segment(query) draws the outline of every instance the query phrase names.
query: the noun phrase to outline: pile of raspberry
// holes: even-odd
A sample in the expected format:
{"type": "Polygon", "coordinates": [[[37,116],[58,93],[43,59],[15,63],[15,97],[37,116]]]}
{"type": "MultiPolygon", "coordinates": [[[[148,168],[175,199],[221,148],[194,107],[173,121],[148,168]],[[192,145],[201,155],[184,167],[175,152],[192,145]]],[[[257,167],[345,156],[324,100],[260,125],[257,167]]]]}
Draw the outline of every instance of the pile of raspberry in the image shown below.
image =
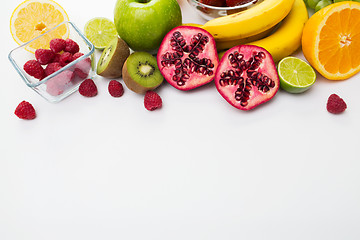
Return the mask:
{"type": "Polygon", "coordinates": [[[79,46],[76,42],[69,38],[65,40],[63,39],[58,38],[50,40],[50,49],[37,49],[35,52],[35,59],[26,62],[23,67],[24,71],[34,78],[41,80],[65,66],[76,59],[84,55],[84,54],[79,52],[79,46]]]}

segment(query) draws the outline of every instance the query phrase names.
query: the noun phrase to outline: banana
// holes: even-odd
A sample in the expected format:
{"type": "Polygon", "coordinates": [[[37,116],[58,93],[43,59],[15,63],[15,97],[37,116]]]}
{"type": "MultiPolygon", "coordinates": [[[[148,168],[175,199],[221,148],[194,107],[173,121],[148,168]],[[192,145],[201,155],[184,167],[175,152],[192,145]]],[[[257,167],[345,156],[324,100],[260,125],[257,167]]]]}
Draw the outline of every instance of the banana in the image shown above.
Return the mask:
{"type": "Polygon", "coordinates": [[[225,41],[217,40],[216,43],[217,50],[219,51],[231,48],[238,45],[245,44],[261,39],[268,36],[275,28],[276,27],[271,27],[273,28],[268,29],[253,36],[245,37],[247,38],[242,38],[234,40],[225,41]]]}
{"type": "Polygon", "coordinates": [[[295,0],[265,0],[257,5],[243,11],[229,15],[213,19],[205,23],[202,28],[211,33],[216,40],[229,41],[253,36],[273,27],[286,17],[290,11],[295,0]]]}
{"type": "Polygon", "coordinates": [[[281,22],[279,28],[271,35],[267,37],[260,40],[248,43],[250,45],[254,45],[262,47],[269,51],[273,58],[275,62],[279,61],[283,58],[290,55],[296,51],[301,45],[301,40],[303,29],[305,24],[308,19],[308,12],[305,4],[303,0],[295,0],[294,4],[290,12],[286,18],[281,22]]]}

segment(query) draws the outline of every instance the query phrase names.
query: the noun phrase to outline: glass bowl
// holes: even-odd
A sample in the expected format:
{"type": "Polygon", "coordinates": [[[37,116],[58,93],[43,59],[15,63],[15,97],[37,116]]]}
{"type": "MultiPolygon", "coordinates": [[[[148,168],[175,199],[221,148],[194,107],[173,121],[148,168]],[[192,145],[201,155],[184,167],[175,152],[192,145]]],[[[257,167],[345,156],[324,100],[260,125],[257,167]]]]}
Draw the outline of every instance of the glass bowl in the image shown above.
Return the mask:
{"type": "Polygon", "coordinates": [[[197,0],[187,0],[190,5],[200,16],[206,20],[210,20],[215,18],[224,16],[228,15],[248,9],[258,4],[265,0],[252,0],[249,2],[233,7],[217,7],[208,5],[201,3],[197,0]]]}
{"type": "MultiPolygon", "coordinates": [[[[43,34],[20,46],[14,49],[9,53],[8,58],[26,85],[50,102],[58,102],[68,96],[77,91],[82,80],[89,78],[93,78],[95,75],[95,67],[94,46],[72,22],[66,21],[51,29],[43,34]],[[37,41],[43,41],[46,43],[51,41],[53,33],[64,27],[67,29],[66,33],[63,38],[64,39],[69,38],[76,42],[79,46],[79,52],[84,54],[66,65],[59,70],[40,80],[33,77],[24,71],[23,66],[29,60],[35,60],[35,54],[28,48],[31,46],[37,41]]],[[[46,44],[48,49],[50,44],[46,44]]],[[[46,65],[41,66],[45,69],[46,65]]]]}

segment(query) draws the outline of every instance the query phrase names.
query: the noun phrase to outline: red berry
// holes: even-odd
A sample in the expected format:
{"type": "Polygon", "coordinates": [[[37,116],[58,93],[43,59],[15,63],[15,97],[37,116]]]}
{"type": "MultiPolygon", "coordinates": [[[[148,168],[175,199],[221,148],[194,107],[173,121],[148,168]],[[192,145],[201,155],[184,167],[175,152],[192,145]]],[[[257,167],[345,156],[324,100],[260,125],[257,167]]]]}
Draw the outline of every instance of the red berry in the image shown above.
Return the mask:
{"type": "Polygon", "coordinates": [[[84,54],[80,52],[76,52],[78,53],[73,54],[73,60],[74,60],[84,55],[84,54]]]}
{"type": "Polygon", "coordinates": [[[22,101],[17,107],[15,110],[15,115],[21,119],[23,119],[30,120],[35,118],[36,117],[36,113],[34,108],[30,103],[26,101],[22,101]]]}
{"type": "Polygon", "coordinates": [[[57,71],[61,69],[63,67],[57,62],[52,62],[54,63],[50,63],[46,66],[45,71],[46,76],[48,76],[57,71]]]}
{"type": "Polygon", "coordinates": [[[70,53],[74,54],[78,52],[79,52],[79,46],[76,42],[71,39],[67,39],[65,40],[66,44],[64,51],[66,52],[70,52],[70,53]]]}
{"type": "Polygon", "coordinates": [[[156,92],[152,91],[147,91],[144,98],[144,105],[147,110],[152,111],[154,110],[162,107],[162,100],[161,98],[156,92]]]}
{"type": "Polygon", "coordinates": [[[201,3],[212,6],[220,7],[224,7],[225,5],[225,0],[200,0],[200,4],[201,3]]]}
{"type": "Polygon", "coordinates": [[[109,83],[108,88],[108,90],[111,96],[114,97],[121,97],[123,95],[124,91],[124,89],[121,83],[115,80],[111,80],[109,83]]]}
{"type": "Polygon", "coordinates": [[[40,63],[36,60],[29,60],[24,64],[23,68],[27,74],[28,73],[31,76],[35,77],[35,78],[40,80],[44,78],[45,76],[45,72],[43,68],[40,63]]]}
{"type": "MultiPolygon", "coordinates": [[[[74,72],[76,75],[77,76],[82,80],[87,78],[90,70],[91,68],[91,59],[89,58],[87,58],[80,61],[81,62],[76,63],[75,67],[74,72]]],[[[75,53],[74,55],[76,55],[75,53]]]]}
{"type": "Polygon", "coordinates": [[[327,111],[334,114],[338,114],[343,112],[346,110],[347,106],[344,100],[337,95],[335,94],[331,94],[328,99],[327,104],[327,111]]]}
{"type": "Polygon", "coordinates": [[[84,96],[87,97],[92,97],[97,95],[97,88],[93,80],[91,79],[85,79],[80,85],[79,89],[79,93],[84,96]]]}
{"type": "Polygon", "coordinates": [[[37,49],[35,52],[35,57],[40,64],[45,65],[52,62],[55,56],[55,54],[52,50],[48,49],[37,49]]]}
{"type": "Polygon", "coordinates": [[[60,60],[61,54],[57,53],[55,53],[54,58],[52,62],[54,63],[55,62],[59,62],[60,60]]]}
{"type": "Polygon", "coordinates": [[[71,53],[67,52],[63,52],[65,53],[61,54],[59,61],[59,63],[61,66],[65,66],[71,62],[73,61],[73,57],[71,53]]]}
{"type": "Polygon", "coordinates": [[[50,48],[54,53],[58,53],[64,50],[66,46],[66,41],[63,39],[59,38],[55,38],[50,41],[50,48]]]}

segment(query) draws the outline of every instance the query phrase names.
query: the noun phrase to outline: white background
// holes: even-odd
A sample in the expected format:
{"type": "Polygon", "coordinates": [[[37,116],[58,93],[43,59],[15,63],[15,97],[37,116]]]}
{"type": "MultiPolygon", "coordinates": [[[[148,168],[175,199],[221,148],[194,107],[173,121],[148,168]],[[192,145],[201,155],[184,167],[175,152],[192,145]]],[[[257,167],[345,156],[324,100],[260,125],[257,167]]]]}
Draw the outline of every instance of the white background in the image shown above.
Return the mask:
{"type": "MultiPolygon", "coordinates": [[[[49,103],[24,84],[7,59],[8,51],[17,46],[10,35],[9,24],[11,13],[21,1],[4,1],[0,10],[1,26],[1,67],[0,108],[1,112],[0,151],[0,240],[77,240],[81,239],[168,240],[305,240],[360,240],[360,138],[360,74],[346,81],[332,82],[319,76],[313,87],[306,93],[295,95],[281,91],[269,102],[247,113],[231,107],[217,92],[213,83],[189,92],[182,92],[165,83],[158,91],[163,100],[163,108],[151,113],[143,107],[143,97],[126,89],[122,98],[112,98],[107,91],[108,79],[95,78],[99,93],[95,98],[85,98],[76,93],[57,104],[49,103]],[[348,109],[342,115],[332,115],[326,111],[327,97],[334,92],[347,101],[348,109]],[[13,113],[16,107],[23,99],[31,102],[37,110],[37,119],[30,121],[19,120],[13,113]]],[[[74,23],[82,29],[87,21],[95,16],[113,18],[114,0],[88,1],[58,0],[74,23]]],[[[183,22],[203,23],[183,0],[179,0],[183,13],[183,22]]],[[[300,51],[294,55],[303,57],[300,51]]]]}

